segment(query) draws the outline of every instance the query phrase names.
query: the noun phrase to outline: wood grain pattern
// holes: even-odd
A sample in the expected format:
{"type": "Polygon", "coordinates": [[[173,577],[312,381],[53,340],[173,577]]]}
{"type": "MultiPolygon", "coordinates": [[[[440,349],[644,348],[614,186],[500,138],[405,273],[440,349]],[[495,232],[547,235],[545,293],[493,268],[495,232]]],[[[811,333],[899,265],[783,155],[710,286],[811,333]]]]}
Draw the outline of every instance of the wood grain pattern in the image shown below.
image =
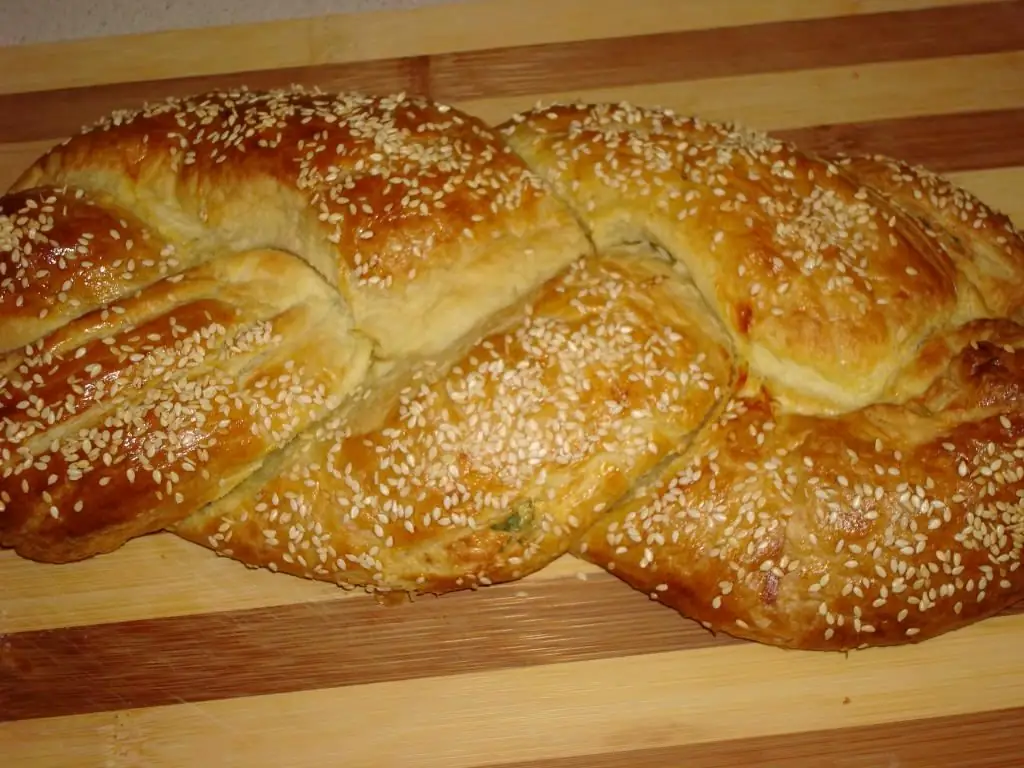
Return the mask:
{"type": "MultiPolygon", "coordinates": [[[[223,610],[249,610],[303,603],[350,599],[363,595],[359,592],[345,592],[329,584],[275,576],[268,571],[253,571],[227,559],[215,557],[171,535],[154,535],[131,541],[117,553],[55,568],[17,558],[9,551],[0,551],[0,584],[4,585],[4,598],[0,605],[0,636],[59,627],[63,628],[201,614],[223,610]]],[[[529,593],[533,586],[554,580],[590,578],[605,571],[566,555],[541,571],[517,582],[515,593],[529,593]]]]}
{"type": "Polygon", "coordinates": [[[920,164],[943,173],[973,169],[997,168],[1024,163],[1024,143],[1014,141],[1012,137],[1024,135],[1024,108],[1018,109],[947,115],[941,117],[921,116],[843,125],[824,125],[776,132],[779,136],[822,153],[832,155],[842,153],[879,152],[920,164]]]}
{"type": "Polygon", "coordinates": [[[534,106],[535,102],[568,99],[599,101],[625,100],[638,104],[659,104],[686,114],[699,114],[709,119],[738,120],[756,128],[775,130],[921,116],[938,118],[946,115],[1024,107],[1024,83],[1018,75],[1024,68],[1024,50],[1007,53],[880,63],[845,67],[831,67],[680,82],[670,82],[611,88],[599,87],[460,101],[456,105],[488,121],[503,121],[510,113],[534,106]]]}
{"type": "Polygon", "coordinates": [[[504,48],[428,57],[430,92],[439,99],[456,101],[501,95],[530,95],[552,89],[567,90],[590,87],[596,81],[606,88],[667,81],[678,82],[760,73],[858,65],[879,62],[1003,52],[1018,50],[1024,19],[1024,4],[1012,1],[979,5],[903,10],[841,18],[825,18],[655,34],[605,40],[504,48]]]}
{"type": "Polygon", "coordinates": [[[798,19],[824,18],[923,8],[988,4],[996,0],[807,0],[728,0],[725,10],[705,0],[516,0],[515,4],[502,0],[462,1],[459,8],[429,7],[409,11],[333,16],[221,28],[182,30],[126,36],[113,41],[101,39],[0,49],[0,94],[109,84],[113,82],[158,80],[264,69],[277,69],[516,46],[628,37],[670,31],[760,24],[798,19]]]}
{"type": "Polygon", "coordinates": [[[843,18],[826,18],[572,42],[398,58],[341,64],[241,71],[216,75],[0,95],[0,142],[25,142],[69,135],[90,119],[149,100],[230,87],[274,88],[298,82],[330,90],[403,91],[426,94],[443,101],[458,102],[502,96],[530,96],[545,91],[567,92],[599,82],[605,87],[686,82],[761,73],[853,66],[880,62],[1013,52],[1017,49],[1024,20],[1024,4],[1012,0],[977,5],[890,12],[843,18]]]}
{"type": "Polygon", "coordinates": [[[862,727],[851,727],[677,747],[653,747],[620,754],[592,754],[569,758],[503,764],[493,768],[617,768],[627,765],[631,768],[732,768],[743,766],[790,768],[821,768],[823,763],[836,768],[867,766],[910,768],[978,768],[1006,766],[1021,750],[1019,733],[1024,731],[1024,707],[962,716],[929,718],[921,720],[862,727]]]}
{"type": "Polygon", "coordinates": [[[0,740],[16,765],[39,765],[58,757],[70,765],[100,765],[116,756],[115,765],[185,765],[204,755],[216,754],[219,766],[286,765],[297,767],[329,765],[457,768],[575,757],[597,753],[615,755],[627,766],[629,752],[652,747],[675,748],[718,742],[963,715],[1024,707],[1024,659],[1018,651],[1024,616],[1005,617],[921,645],[852,654],[799,654],[748,644],[456,674],[256,696],[0,723],[0,740]]]}
{"type": "Polygon", "coordinates": [[[523,587],[516,585],[386,607],[367,596],[246,611],[224,611],[196,616],[11,634],[0,652],[0,667],[9,657],[8,674],[0,687],[0,721],[225,698],[233,698],[316,688],[357,685],[414,678],[719,646],[736,641],[710,634],[693,622],[680,622],[678,616],[604,574],[588,583],[569,578],[523,587]],[[640,636],[631,631],[639,624],[646,628],[640,636]]]}
{"type": "MultiPolygon", "coordinates": [[[[640,104],[657,104],[711,119],[735,119],[761,129],[776,131],[818,129],[818,134],[859,130],[841,127],[845,124],[881,123],[861,150],[886,152],[886,120],[920,117],[927,130],[919,139],[960,160],[956,166],[971,169],[972,142],[944,140],[944,121],[963,115],[969,126],[972,111],[982,111],[990,129],[999,112],[1024,109],[1024,81],[1016,75],[1024,69],[1024,50],[1005,53],[871,64],[857,67],[838,67],[612,88],[598,88],[454,101],[457,106],[488,121],[497,122],[538,102],[580,98],[598,101],[623,99],[640,104]],[[933,84],[929,90],[921,90],[922,81],[933,84]],[[984,90],[978,88],[979,81],[988,83],[984,90]]],[[[0,109],[0,184],[8,185],[38,154],[67,134],[111,109],[133,103],[129,100],[111,101],[122,87],[140,99],[155,99],[192,92],[193,87],[218,87],[212,80],[166,82],[167,91],[155,90],[156,84],[128,85],[102,89],[76,91],[83,100],[78,113],[70,113],[48,93],[9,97],[6,109],[0,109]],[[23,140],[25,136],[44,136],[63,120],[67,130],[52,137],[23,140]],[[34,115],[33,122],[1,117],[5,114],[34,115]],[[4,123],[12,134],[4,137],[1,130],[4,123]]],[[[410,86],[415,76],[387,65],[374,66],[374,85],[410,86]]],[[[1011,113],[1005,137],[996,136],[988,151],[1013,153],[1017,128],[1011,113]]],[[[273,73],[263,73],[267,80],[252,80],[253,87],[279,85],[297,81],[316,86],[318,82],[287,77],[274,80],[273,73]]],[[[358,81],[341,79],[322,87],[348,88],[358,85],[358,81]]],[[[989,159],[983,167],[997,167],[1015,162],[1010,154],[1005,160],[989,159]]],[[[220,82],[221,87],[245,81],[241,78],[220,82]]],[[[947,169],[933,151],[941,171],[947,169]]],[[[962,135],[963,123],[952,128],[962,135]]]]}
{"type": "MultiPolygon", "coordinates": [[[[727,646],[739,642],[727,636],[713,635],[603,573],[585,581],[566,579],[510,585],[385,607],[366,595],[344,600],[310,602],[244,611],[224,610],[198,615],[9,634],[0,649],[0,666],[8,671],[0,683],[0,721],[264,695],[317,688],[349,686],[465,673],[727,646]]],[[[1002,612],[1004,616],[1024,615],[1023,604],[1002,612]]]]}
{"type": "MultiPolygon", "coordinates": [[[[518,583],[385,608],[360,593],[248,569],[164,534],[138,539],[114,554],[66,566],[42,566],[0,551],[0,764],[16,766],[246,766],[344,766],[348,768],[722,768],[734,766],[873,768],[1017,768],[1024,763],[1024,603],[995,619],[917,646],[838,655],[791,653],[716,637],[571,556],[518,583]]],[[[1001,0],[722,0],[486,0],[419,9],[0,50],[0,186],[5,186],[44,149],[109,110],[208,88],[305,84],[331,89],[400,90],[430,94],[493,122],[540,101],[575,98],[657,104],[715,119],[736,119],[820,151],[879,151],[940,170],[1024,226],[1024,2],[1001,0]]]]}

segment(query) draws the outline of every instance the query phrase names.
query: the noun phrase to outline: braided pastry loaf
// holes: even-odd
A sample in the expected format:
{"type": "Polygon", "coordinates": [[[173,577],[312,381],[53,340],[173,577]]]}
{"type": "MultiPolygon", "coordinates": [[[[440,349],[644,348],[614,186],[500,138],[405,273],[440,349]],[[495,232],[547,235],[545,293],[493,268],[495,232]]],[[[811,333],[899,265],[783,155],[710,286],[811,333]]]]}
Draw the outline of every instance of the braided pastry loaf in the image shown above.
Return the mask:
{"type": "Polygon", "coordinates": [[[557,105],[523,113],[494,129],[452,108],[418,98],[326,94],[296,89],[207,93],[110,116],[40,158],[0,201],[0,544],[39,561],[68,562],[112,551],[134,537],[165,529],[246,564],[380,592],[439,593],[520,578],[573,551],[715,631],[787,647],[835,649],[919,641],[994,614],[1023,597],[1024,347],[1024,241],[1007,219],[937,176],[883,157],[819,158],[758,133],[627,105],[557,105]]]}

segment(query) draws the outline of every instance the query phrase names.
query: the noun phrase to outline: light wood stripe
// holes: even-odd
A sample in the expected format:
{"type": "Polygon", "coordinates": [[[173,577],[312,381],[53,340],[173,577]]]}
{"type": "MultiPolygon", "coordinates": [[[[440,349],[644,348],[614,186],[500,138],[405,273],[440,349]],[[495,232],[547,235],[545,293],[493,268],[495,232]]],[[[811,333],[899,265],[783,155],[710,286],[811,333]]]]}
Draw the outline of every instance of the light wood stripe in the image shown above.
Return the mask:
{"type": "Polygon", "coordinates": [[[962,171],[948,174],[951,180],[971,192],[994,208],[1009,216],[1018,228],[1024,228],[1024,166],[1017,166],[977,171],[962,171]]]}
{"type": "Polygon", "coordinates": [[[1024,107],[1024,50],[1007,53],[818,69],[611,88],[589,88],[531,95],[462,101],[455,104],[489,122],[501,122],[515,112],[531,107],[538,101],[548,102],[557,100],[626,101],[641,105],[660,105],[715,120],[736,120],[764,130],[781,130],[808,126],[1024,107]]]}
{"type": "MultiPolygon", "coordinates": [[[[24,719],[250,696],[498,669],[726,646],[740,642],[727,636],[712,634],[605,573],[582,581],[571,579],[535,580],[386,607],[369,598],[303,603],[249,611],[225,610],[193,616],[7,634],[3,653],[9,684],[0,687],[0,720],[24,719]],[[275,654],[261,659],[258,676],[244,672],[266,647],[274,647],[275,654]]],[[[1024,604],[1003,611],[1004,615],[1024,614],[1024,604]]]]}
{"type": "MultiPolygon", "coordinates": [[[[42,630],[191,616],[227,610],[240,611],[352,599],[364,599],[363,592],[346,591],[334,586],[246,568],[167,534],[160,534],[134,540],[115,553],[62,567],[29,562],[8,551],[0,552],[0,584],[4,584],[4,595],[0,610],[0,636],[42,630]]],[[[606,577],[604,570],[567,555],[541,571],[501,589],[511,589],[517,598],[529,598],[534,590],[552,582],[599,580],[606,577]]]]}
{"type": "MultiPolygon", "coordinates": [[[[168,534],[159,534],[131,541],[115,553],[72,564],[57,566],[36,563],[19,558],[10,551],[0,551],[0,581],[4,592],[0,607],[0,635],[27,631],[193,615],[225,610],[244,610],[364,597],[364,592],[346,591],[332,585],[247,568],[168,534]]],[[[556,580],[592,578],[604,574],[603,570],[567,555],[543,570],[517,582],[514,593],[528,596],[533,586],[556,580]]]]}
{"type": "MultiPolygon", "coordinates": [[[[263,766],[416,766],[420,768],[458,768],[580,756],[597,752],[622,755],[648,746],[675,747],[725,741],[741,735],[751,738],[1024,707],[1024,656],[1018,650],[1024,615],[997,619],[923,644],[851,654],[796,654],[749,644],[362,685],[0,724],[0,742],[13,765],[118,765],[177,766],[193,764],[199,755],[216,756],[218,766],[263,766]]],[[[269,643],[250,658],[247,667],[223,672],[258,676],[261,663],[278,650],[269,643]]],[[[311,631],[345,631],[337,627],[310,627],[311,631]]]]}
{"type": "Polygon", "coordinates": [[[514,46],[613,38],[686,30],[985,3],[995,0],[861,0],[853,4],[846,0],[724,0],[719,4],[700,0],[515,0],[491,0],[402,11],[341,15],[219,28],[172,31],[120,37],[116,46],[106,39],[0,48],[0,94],[114,83],[212,75],[250,70],[286,68],[514,46]]]}
{"type": "Polygon", "coordinates": [[[545,759],[505,764],[499,768],[678,768],[750,768],[754,766],[778,768],[822,768],[827,765],[848,768],[1007,768],[1014,765],[1020,750],[1020,733],[1024,731],[1024,707],[1008,710],[880,724],[864,727],[841,728],[748,739],[743,738],[697,745],[689,744],[678,747],[654,747],[613,754],[592,754],[562,759],[545,759]]]}
{"type": "Polygon", "coordinates": [[[243,85],[255,89],[281,87],[297,82],[330,90],[359,90],[382,93],[402,91],[427,94],[442,102],[529,95],[546,90],[564,91],[601,84],[603,88],[669,82],[708,81],[751,74],[860,65],[881,62],[1013,52],[1020,45],[1017,31],[1024,23],[1024,3],[1000,2],[981,5],[691,31],[553,45],[509,48],[301,68],[252,71],[207,77],[115,84],[99,87],[0,95],[0,141],[31,141],[73,133],[84,123],[117,109],[134,107],[147,101],[243,85]],[[904,33],[914,27],[916,35],[904,33]]]}

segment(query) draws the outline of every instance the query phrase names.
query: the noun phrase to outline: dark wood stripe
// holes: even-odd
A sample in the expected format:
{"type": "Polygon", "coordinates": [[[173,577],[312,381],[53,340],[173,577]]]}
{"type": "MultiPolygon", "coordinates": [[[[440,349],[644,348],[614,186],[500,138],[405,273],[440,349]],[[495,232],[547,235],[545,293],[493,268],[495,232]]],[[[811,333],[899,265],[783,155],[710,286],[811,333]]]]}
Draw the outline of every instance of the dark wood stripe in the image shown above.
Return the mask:
{"type": "Polygon", "coordinates": [[[249,610],[10,634],[0,644],[0,721],[274,693],[563,662],[705,647],[738,642],[727,638],[716,637],[609,576],[596,575],[584,583],[574,578],[534,584],[506,585],[384,608],[368,597],[249,610]]]}
{"type": "Polygon", "coordinates": [[[1024,3],[1012,1],[929,9],[689,31],[615,39],[517,47],[444,55],[115,84],[95,87],[0,95],[0,142],[31,141],[65,136],[112,110],[136,106],[145,101],[239,85],[267,89],[297,82],[330,90],[399,91],[427,94],[445,101],[706,78],[931,57],[979,54],[1020,49],[1020,30],[1024,23],[1024,3]]]}
{"type": "MultiPolygon", "coordinates": [[[[1024,708],[1013,709],[867,726],[804,732],[772,737],[748,738],[694,745],[633,749],[623,752],[607,752],[568,758],[488,765],[492,768],[674,768],[820,768],[824,766],[839,768],[1017,768],[1023,761],[1024,708]]],[[[643,730],[630,725],[630,733],[595,734],[596,742],[614,746],[658,739],[644,736],[643,730]]],[[[857,707],[856,700],[846,706],[857,707]]]]}
{"type": "Polygon", "coordinates": [[[817,126],[774,132],[777,136],[791,141],[804,149],[829,155],[840,153],[881,153],[945,173],[1024,165],[1024,143],[1019,140],[1024,134],[1024,108],[959,114],[934,115],[846,124],[817,126]]]}
{"type": "Polygon", "coordinates": [[[434,97],[452,101],[503,95],[520,95],[598,87],[607,88],[644,83],[677,81],[926,58],[1012,51],[1021,48],[1024,23],[1024,2],[994,3],[689,31],[555,45],[543,45],[439,56],[431,59],[431,86],[434,97]]]}
{"type": "MultiPolygon", "coordinates": [[[[741,642],[724,636],[715,636],[607,575],[591,575],[585,583],[573,578],[533,584],[509,584],[386,608],[363,596],[324,602],[9,634],[0,645],[0,721],[239,697],[509,668],[722,646],[741,642]]],[[[1024,612],[1024,604],[1006,612],[1024,612]]]]}

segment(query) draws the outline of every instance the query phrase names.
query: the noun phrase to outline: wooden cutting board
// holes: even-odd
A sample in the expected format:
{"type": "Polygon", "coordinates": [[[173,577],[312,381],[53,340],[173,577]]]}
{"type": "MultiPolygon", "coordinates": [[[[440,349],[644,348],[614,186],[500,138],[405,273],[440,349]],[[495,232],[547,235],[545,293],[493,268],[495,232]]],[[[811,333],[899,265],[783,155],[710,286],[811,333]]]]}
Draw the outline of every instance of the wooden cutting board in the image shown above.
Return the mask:
{"type": "MultiPolygon", "coordinates": [[[[864,768],[1024,766],[1024,607],[977,626],[913,647],[831,655],[786,652],[713,636],[611,578],[569,558],[524,582],[388,608],[328,586],[245,568],[164,534],[133,542],[115,554],[68,566],[40,566],[0,552],[0,766],[316,766],[430,768],[556,768],[774,766],[864,768]]],[[[409,12],[353,16],[0,50],[0,187],[49,145],[111,109],[171,95],[228,85],[272,86],[298,82],[336,89],[422,92],[496,122],[541,98],[625,99],[767,128],[813,149],[881,151],[941,170],[1024,224],[1024,2],[945,0],[511,0],[447,5],[409,12]]]]}

